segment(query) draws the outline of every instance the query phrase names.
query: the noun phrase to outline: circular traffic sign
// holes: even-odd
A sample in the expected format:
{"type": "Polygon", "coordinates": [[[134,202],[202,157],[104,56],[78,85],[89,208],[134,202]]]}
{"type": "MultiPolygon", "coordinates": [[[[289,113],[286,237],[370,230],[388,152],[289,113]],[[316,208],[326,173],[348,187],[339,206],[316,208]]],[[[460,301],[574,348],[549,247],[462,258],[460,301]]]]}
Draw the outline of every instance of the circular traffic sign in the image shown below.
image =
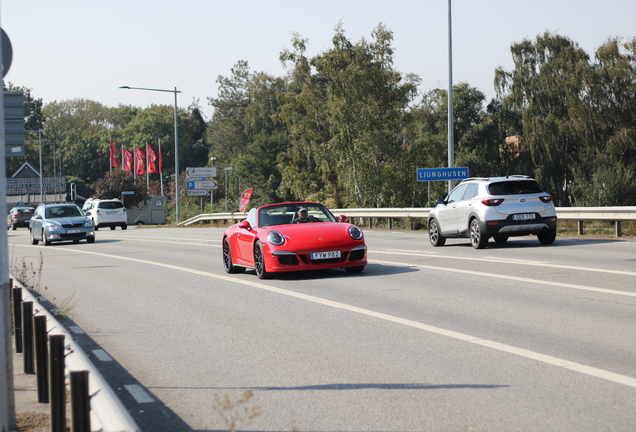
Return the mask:
{"type": "Polygon", "coordinates": [[[1,40],[2,54],[2,77],[4,78],[8,72],[10,68],[12,61],[12,54],[13,56],[12,46],[10,40],[8,36],[4,30],[0,28],[1,32],[1,37],[0,35],[1,40]]]}

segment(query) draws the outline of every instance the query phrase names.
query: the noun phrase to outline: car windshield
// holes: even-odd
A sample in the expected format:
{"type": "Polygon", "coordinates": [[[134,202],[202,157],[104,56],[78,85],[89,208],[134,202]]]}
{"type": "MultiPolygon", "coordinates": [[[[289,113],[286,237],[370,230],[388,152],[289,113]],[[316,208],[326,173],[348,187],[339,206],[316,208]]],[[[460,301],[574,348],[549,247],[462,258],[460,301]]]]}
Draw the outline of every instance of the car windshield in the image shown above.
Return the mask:
{"type": "Polygon", "coordinates": [[[302,203],[284,204],[264,207],[259,210],[259,227],[310,222],[336,222],[335,218],[322,204],[302,203]]]}
{"type": "Polygon", "coordinates": [[[81,210],[77,207],[69,206],[65,206],[61,207],[50,207],[45,209],[45,218],[50,219],[68,217],[82,216],[81,210]]]}
{"type": "Polygon", "coordinates": [[[122,203],[118,201],[108,201],[106,202],[102,202],[98,203],[98,208],[103,209],[119,209],[124,207],[122,203]]]}
{"type": "Polygon", "coordinates": [[[544,193],[543,189],[539,185],[536,181],[526,180],[510,180],[512,181],[497,182],[489,185],[489,190],[490,194],[495,196],[500,195],[531,194],[540,193],[544,193]]]}

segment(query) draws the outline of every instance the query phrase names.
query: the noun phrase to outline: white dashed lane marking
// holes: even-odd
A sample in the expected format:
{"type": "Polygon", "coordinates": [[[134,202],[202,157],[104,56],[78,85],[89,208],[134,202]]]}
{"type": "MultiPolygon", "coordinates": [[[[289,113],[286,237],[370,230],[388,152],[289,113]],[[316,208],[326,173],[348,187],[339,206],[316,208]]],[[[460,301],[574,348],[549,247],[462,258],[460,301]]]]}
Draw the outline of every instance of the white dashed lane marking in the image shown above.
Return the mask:
{"type": "Polygon", "coordinates": [[[138,403],[149,403],[154,402],[154,399],[147,393],[138,385],[125,385],[126,390],[127,390],[138,403]]]}

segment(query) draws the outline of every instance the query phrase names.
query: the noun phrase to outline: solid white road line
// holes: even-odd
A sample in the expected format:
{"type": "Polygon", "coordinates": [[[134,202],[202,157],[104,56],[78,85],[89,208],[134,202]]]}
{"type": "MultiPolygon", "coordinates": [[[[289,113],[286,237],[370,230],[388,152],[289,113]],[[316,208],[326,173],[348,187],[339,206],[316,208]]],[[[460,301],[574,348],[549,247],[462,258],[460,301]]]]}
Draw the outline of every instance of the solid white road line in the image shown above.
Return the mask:
{"type": "MultiPolygon", "coordinates": [[[[370,310],[279,288],[248,280],[244,280],[222,274],[218,274],[167,264],[116,255],[73,249],[72,252],[134,262],[148,265],[161,267],[226,281],[272,292],[322,305],[345,310],[426,331],[432,333],[475,344],[555,366],[567,369],[598,378],[636,388],[636,378],[550,356],[524,349],[469,335],[370,310]]],[[[535,283],[572,288],[578,286],[505,276],[504,278],[524,281],[530,283],[535,283]]],[[[387,264],[411,267],[427,268],[435,270],[450,271],[446,268],[377,261],[373,261],[387,264]]],[[[491,277],[500,277],[486,273],[480,275],[491,277]]],[[[475,272],[460,271],[464,273],[479,274],[475,272]]],[[[602,292],[606,292],[610,290],[593,289],[602,292]]],[[[611,294],[626,294],[618,291],[611,294]]],[[[70,251],[66,247],[65,252],[70,251]]]]}

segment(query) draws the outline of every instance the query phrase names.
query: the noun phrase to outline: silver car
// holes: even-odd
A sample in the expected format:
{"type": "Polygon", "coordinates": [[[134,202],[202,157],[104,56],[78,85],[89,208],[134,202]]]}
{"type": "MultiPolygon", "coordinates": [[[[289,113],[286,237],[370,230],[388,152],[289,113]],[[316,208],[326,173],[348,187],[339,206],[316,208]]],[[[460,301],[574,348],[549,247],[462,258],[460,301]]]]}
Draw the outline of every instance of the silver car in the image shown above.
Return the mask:
{"type": "Polygon", "coordinates": [[[80,208],[74,204],[51,204],[38,206],[30,222],[29,228],[31,244],[37,245],[40,240],[46,247],[53,242],[66,241],[72,241],[77,244],[80,240],[85,240],[89,243],[93,243],[95,239],[93,224],[92,220],[86,216],[80,208]]]}
{"type": "Polygon", "coordinates": [[[483,249],[490,238],[499,243],[505,242],[512,236],[537,235],[539,242],[545,245],[552,244],[556,239],[557,218],[556,211],[551,196],[543,190],[535,180],[527,176],[513,175],[515,176],[484,178],[471,178],[463,180],[446,198],[440,198],[437,202],[437,206],[430,212],[428,220],[429,239],[433,246],[443,246],[448,238],[469,238],[474,249],[483,249]]]}

